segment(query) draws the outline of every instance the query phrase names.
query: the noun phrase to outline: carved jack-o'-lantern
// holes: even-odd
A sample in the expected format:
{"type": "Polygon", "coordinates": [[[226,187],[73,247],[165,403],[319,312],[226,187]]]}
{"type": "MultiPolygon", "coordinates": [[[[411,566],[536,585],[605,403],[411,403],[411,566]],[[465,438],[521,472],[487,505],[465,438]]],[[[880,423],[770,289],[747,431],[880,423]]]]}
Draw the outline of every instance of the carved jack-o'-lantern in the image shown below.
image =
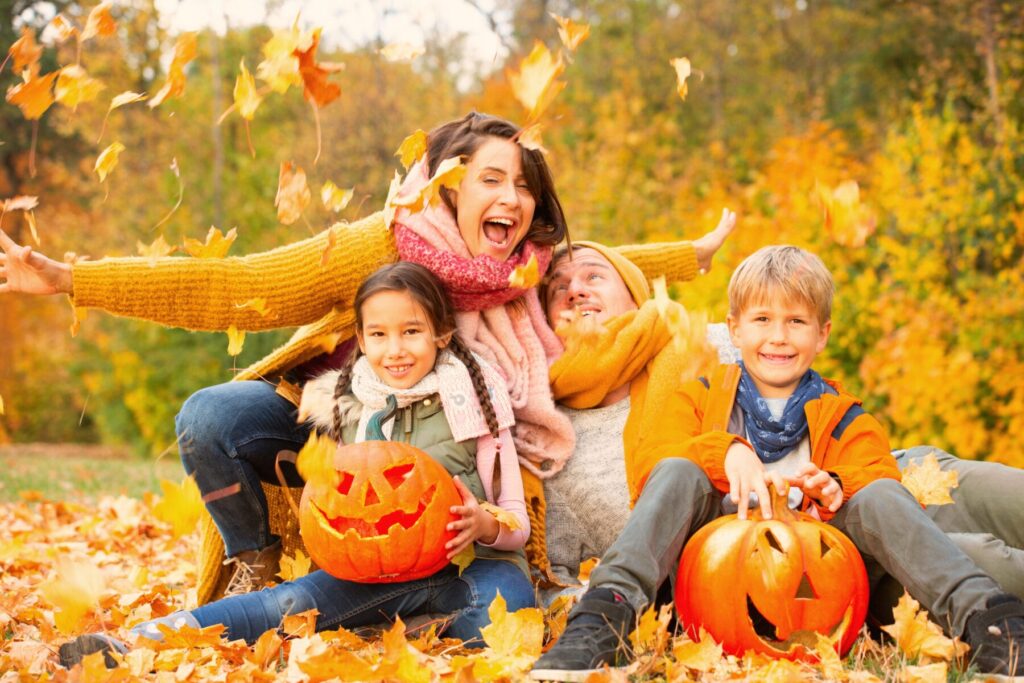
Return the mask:
{"type": "Polygon", "coordinates": [[[808,657],[808,651],[816,647],[817,632],[833,640],[841,656],[850,649],[864,620],[869,596],[867,577],[863,562],[853,543],[837,529],[788,507],[786,491],[773,493],[773,519],[763,520],[757,507],[748,520],[739,520],[736,515],[723,516],[699,530],[686,545],[679,566],[675,599],[680,619],[694,638],[702,625],[731,654],[740,655],[750,650],[777,658],[798,659],[808,657]]]}
{"type": "MultiPolygon", "coordinates": [[[[337,578],[364,583],[377,583],[405,581],[426,577],[442,569],[448,562],[444,545],[457,534],[446,529],[448,523],[457,519],[450,511],[451,506],[463,504],[449,473],[425,452],[408,444],[378,440],[367,441],[337,447],[333,461],[334,471],[328,481],[307,481],[300,504],[300,531],[309,556],[318,566],[337,578]]],[[[388,416],[381,412],[372,419],[367,438],[383,438],[379,426],[388,416]]]]}

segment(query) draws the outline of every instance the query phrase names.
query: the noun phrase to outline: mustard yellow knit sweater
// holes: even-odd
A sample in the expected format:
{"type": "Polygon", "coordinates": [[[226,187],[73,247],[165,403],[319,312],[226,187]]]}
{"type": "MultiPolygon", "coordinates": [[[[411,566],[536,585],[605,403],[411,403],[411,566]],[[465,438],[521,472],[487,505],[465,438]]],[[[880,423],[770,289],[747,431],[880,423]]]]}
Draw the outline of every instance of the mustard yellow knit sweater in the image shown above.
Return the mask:
{"type": "MultiPolygon", "coordinates": [[[[380,266],[399,260],[392,233],[386,228],[380,211],[342,229],[325,265],[320,263],[328,242],[328,232],[262,253],[221,259],[165,258],[107,258],[77,263],[73,268],[73,299],[75,306],[101,309],[111,313],[193,330],[224,331],[233,325],[239,330],[254,331],[300,326],[290,340],[264,358],[237,374],[235,380],[273,378],[354,335],[352,302],[359,284],[380,266]],[[266,300],[267,316],[242,305],[255,299],[266,300]]],[[[663,275],[670,281],[693,279],[698,269],[692,243],[682,242],[624,246],[617,249],[651,278],[663,275]]]]}

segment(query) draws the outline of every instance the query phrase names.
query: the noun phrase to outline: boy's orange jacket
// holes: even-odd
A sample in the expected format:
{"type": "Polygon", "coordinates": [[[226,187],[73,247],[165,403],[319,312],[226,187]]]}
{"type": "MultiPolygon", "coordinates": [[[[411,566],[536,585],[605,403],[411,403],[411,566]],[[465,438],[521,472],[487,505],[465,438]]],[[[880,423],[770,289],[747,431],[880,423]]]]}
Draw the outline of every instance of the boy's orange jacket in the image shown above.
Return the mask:
{"type": "MultiPolygon", "coordinates": [[[[641,439],[633,458],[627,457],[627,475],[641,487],[655,465],[666,457],[685,457],[699,464],[719,491],[730,491],[724,465],[727,448],[736,440],[751,445],[743,438],[727,431],[740,376],[739,365],[718,365],[709,379],[685,382],[659,410],[666,425],[672,425],[671,429],[657,430],[641,439]]],[[[844,503],[859,490],[874,480],[882,478],[900,479],[900,473],[886,436],[879,422],[862,408],[859,400],[844,391],[837,382],[825,380],[837,393],[824,395],[808,403],[804,409],[808,419],[812,462],[820,468],[837,476],[842,484],[844,503]]],[[[810,500],[824,521],[834,514],[810,500]]]]}

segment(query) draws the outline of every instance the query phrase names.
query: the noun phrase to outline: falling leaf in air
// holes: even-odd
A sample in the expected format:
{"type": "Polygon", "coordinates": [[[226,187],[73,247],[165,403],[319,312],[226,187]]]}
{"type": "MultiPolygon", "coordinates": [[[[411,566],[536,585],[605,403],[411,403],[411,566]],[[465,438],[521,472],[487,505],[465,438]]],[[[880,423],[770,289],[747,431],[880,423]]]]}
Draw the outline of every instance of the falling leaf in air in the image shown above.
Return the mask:
{"type": "Polygon", "coordinates": [[[441,202],[441,188],[456,189],[466,174],[466,167],[459,157],[451,157],[441,162],[430,181],[415,194],[391,200],[394,205],[404,207],[414,213],[419,211],[428,204],[434,206],[441,202]]]}
{"type": "Polygon", "coordinates": [[[8,50],[8,54],[12,61],[13,70],[17,75],[28,69],[31,76],[39,73],[39,62],[43,49],[35,40],[35,33],[27,27],[22,27],[21,37],[13,42],[8,50]]]}
{"type": "Polygon", "coordinates": [[[312,564],[311,560],[302,550],[297,548],[294,557],[283,554],[280,560],[280,570],[277,575],[284,581],[291,581],[300,578],[309,574],[312,564]]]}
{"type": "Polygon", "coordinates": [[[563,17],[553,13],[549,13],[559,25],[558,33],[563,45],[572,52],[575,52],[581,43],[586,40],[590,33],[590,25],[578,23],[569,18],[563,17]]]}
{"type": "Polygon", "coordinates": [[[386,45],[378,51],[383,57],[389,61],[395,62],[402,61],[410,61],[423,55],[425,51],[423,47],[414,45],[410,43],[401,42],[386,45]]]}
{"type": "Polygon", "coordinates": [[[671,66],[675,69],[677,81],[677,92],[681,99],[685,100],[688,93],[688,89],[687,80],[692,74],[691,64],[688,58],[675,58],[670,60],[671,66]]]}
{"type": "Polygon", "coordinates": [[[388,192],[382,213],[386,229],[390,229],[394,221],[397,205],[394,203],[402,184],[402,179],[399,173],[396,171],[390,183],[388,192]]]}
{"type": "Polygon", "coordinates": [[[74,64],[60,69],[55,88],[55,100],[60,103],[75,110],[80,103],[93,101],[104,87],[100,81],[89,76],[81,66],[74,64]]]}
{"type": "Polygon", "coordinates": [[[20,108],[25,118],[29,120],[38,120],[54,102],[53,87],[54,82],[60,71],[55,71],[38,77],[26,73],[29,79],[9,89],[6,95],[6,100],[20,108]]]}
{"type": "Polygon", "coordinates": [[[458,553],[451,558],[451,563],[457,566],[459,577],[462,573],[475,559],[475,552],[473,544],[469,544],[458,553]]]}
{"type": "Polygon", "coordinates": [[[530,258],[526,264],[517,266],[509,276],[508,281],[511,288],[529,289],[537,285],[540,281],[539,266],[535,255],[531,254],[530,258]]]}
{"type": "Polygon", "coordinates": [[[237,229],[233,228],[223,235],[217,227],[211,226],[207,234],[205,242],[201,242],[193,238],[184,238],[183,243],[183,249],[191,256],[197,258],[224,258],[227,254],[237,237],[237,229]]]}
{"type": "Polygon", "coordinates": [[[76,631],[85,617],[95,609],[99,609],[99,602],[105,590],[105,582],[103,576],[95,563],[83,560],[74,560],[62,555],[57,558],[54,575],[39,587],[39,593],[58,610],[54,615],[55,624],[62,633],[70,633],[76,631]]]}
{"type": "Polygon", "coordinates": [[[44,30],[43,37],[45,40],[49,35],[58,43],[63,43],[76,34],[79,30],[62,14],[58,13],[49,23],[44,30]]]}
{"type": "Polygon", "coordinates": [[[336,186],[332,181],[328,180],[323,184],[320,195],[324,206],[328,210],[334,212],[339,212],[346,208],[354,194],[354,188],[343,189],[336,186]]]}
{"type": "Polygon", "coordinates": [[[257,91],[253,75],[248,71],[243,57],[239,65],[240,71],[237,77],[233,91],[234,102],[237,110],[246,121],[252,121],[262,99],[257,91]]]}
{"type": "Polygon", "coordinates": [[[342,92],[339,84],[328,81],[328,75],[341,69],[341,65],[316,62],[316,53],[319,43],[321,30],[317,28],[312,31],[312,38],[309,45],[306,49],[296,49],[296,55],[299,61],[299,70],[304,88],[304,97],[321,108],[338,98],[342,92]]]}
{"type": "Polygon", "coordinates": [[[311,199],[311,193],[308,187],[304,170],[290,162],[283,162],[280,167],[279,184],[275,202],[279,221],[286,225],[292,224],[299,218],[311,199]]]}
{"type": "Polygon", "coordinates": [[[184,91],[186,83],[185,66],[194,59],[197,53],[197,41],[195,32],[188,32],[179,36],[175,45],[173,57],[168,70],[167,80],[164,85],[148,103],[149,108],[155,108],[167,99],[180,96],[184,91]]]}
{"type": "Polygon", "coordinates": [[[190,533],[196,526],[205,508],[198,488],[192,476],[187,476],[182,479],[181,485],[161,478],[160,484],[163,496],[153,507],[153,514],[159,519],[171,525],[174,538],[190,533]]]}
{"type": "Polygon", "coordinates": [[[261,317],[265,317],[270,312],[266,305],[266,299],[262,298],[254,298],[241,304],[237,304],[234,308],[243,309],[250,309],[258,313],[261,317]]]}
{"type": "Polygon", "coordinates": [[[513,513],[494,504],[485,501],[480,503],[480,507],[491,514],[499,523],[503,525],[511,531],[519,530],[523,528],[520,519],[513,513]]]}
{"type": "Polygon", "coordinates": [[[106,178],[114,169],[118,163],[119,154],[126,148],[122,143],[115,141],[105,149],[98,157],[94,166],[94,170],[99,176],[101,182],[104,182],[106,178]]]}
{"type": "Polygon", "coordinates": [[[921,658],[922,663],[929,663],[934,660],[947,661],[966,650],[968,646],[945,637],[939,626],[928,620],[927,611],[920,611],[920,604],[905,592],[893,610],[894,624],[880,627],[892,636],[900,650],[910,659],[921,658]]]}
{"type": "Polygon", "coordinates": [[[38,206],[38,196],[18,195],[7,199],[3,203],[3,211],[7,212],[20,210],[25,211],[30,211],[38,206]]]}
{"type": "Polygon", "coordinates": [[[113,98],[104,117],[99,134],[97,138],[97,144],[102,140],[110,113],[116,109],[129,104],[146,100],[148,95],[127,91],[121,93],[113,98]]]}
{"type": "Polygon", "coordinates": [[[236,325],[231,325],[226,332],[228,337],[228,346],[227,353],[232,357],[239,355],[243,349],[246,332],[237,329],[236,325]]]}
{"type": "Polygon", "coordinates": [[[515,140],[518,144],[527,149],[539,151],[545,154],[548,153],[542,142],[542,136],[543,126],[539,123],[533,123],[521,129],[515,138],[515,140]]]}
{"type": "Polygon", "coordinates": [[[147,245],[138,240],[137,245],[137,251],[140,256],[151,258],[150,264],[154,265],[157,258],[168,256],[177,250],[177,246],[169,245],[161,233],[151,244],[147,245]]]}
{"type": "Polygon", "coordinates": [[[672,648],[672,653],[675,664],[693,670],[703,672],[710,672],[720,664],[723,654],[722,647],[701,627],[699,631],[698,641],[693,641],[689,638],[677,639],[672,648]]]}
{"type": "Polygon", "coordinates": [[[262,48],[264,59],[257,66],[256,75],[270,86],[273,91],[282,94],[292,85],[304,85],[299,66],[299,58],[296,53],[308,51],[314,40],[313,31],[301,31],[296,22],[291,28],[274,31],[272,36],[262,48]]]}
{"type": "Polygon", "coordinates": [[[529,123],[536,121],[567,83],[557,80],[566,68],[560,53],[553,55],[542,42],[536,41],[533,50],[520,64],[518,71],[507,71],[507,76],[515,96],[529,112],[529,123]]]}
{"type": "MultiPolygon", "coordinates": [[[[340,477],[334,465],[334,455],[338,444],[328,436],[319,434],[314,431],[310,435],[306,443],[299,452],[296,459],[296,469],[302,477],[308,484],[328,486],[334,488],[340,481],[340,477]]],[[[298,420],[302,421],[305,417],[300,409],[298,420]]]]}
{"type": "Polygon", "coordinates": [[[955,502],[951,495],[951,489],[958,487],[958,473],[954,471],[943,471],[940,467],[935,453],[931,452],[919,461],[912,462],[902,473],[902,483],[914,496],[922,506],[951,504],[955,502]]]}
{"type": "Polygon", "coordinates": [[[853,180],[842,181],[836,188],[830,188],[817,181],[815,190],[817,198],[821,204],[825,229],[836,243],[846,247],[858,248],[864,246],[868,238],[877,230],[877,219],[871,207],[861,202],[859,184],[853,180]]]}
{"type": "Polygon", "coordinates": [[[113,6],[113,2],[105,1],[95,7],[90,13],[87,19],[86,25],[81,34],[80,40],[84,42],[96,36],[108,37],[114,34],[117,28],[117,24],[110,14],[110,10],[113,6]]]}
{"type": "Polygon", "coordinates": [[[427,149],[427,133],[421,129],[417,129],[416,131],[405,138],[396,152],[395,155],[399,157],[404,168],[408,169],[424,155],[427,149]]]}

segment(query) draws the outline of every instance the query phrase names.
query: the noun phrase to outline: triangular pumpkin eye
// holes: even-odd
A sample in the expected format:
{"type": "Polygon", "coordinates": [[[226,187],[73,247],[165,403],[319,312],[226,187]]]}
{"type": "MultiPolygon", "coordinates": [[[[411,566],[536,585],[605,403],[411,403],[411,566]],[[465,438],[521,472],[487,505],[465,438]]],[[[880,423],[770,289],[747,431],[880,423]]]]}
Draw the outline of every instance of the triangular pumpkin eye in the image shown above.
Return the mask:
{"type": "Polygon", "coordinates": [[[354,475],[348,472],[342,472],[342,478],[336,489],[341,495],[348,495],[354,480],[354,475]]]}
{"type": "Polygon", "coordinates": [[[384,476],[392,489],[396,489],[408,479],[411,474],[414,467],[414,463],[408,463],[388,468],[384,472],[384,476]]]}
{"type": "Polygon", "coordinates": [[[765,538],[770,547],[775,550],[781,553],[785,552],[782,547],[775,535],[770,530],[765,531],[765,538]]]}
{"type": "Polygon", "coordinates": [[[824,558],[828,552],[832,550],[832,548],[827,542],[824,535],[820,535],[820,539],[821,557],[824,558]]]}

